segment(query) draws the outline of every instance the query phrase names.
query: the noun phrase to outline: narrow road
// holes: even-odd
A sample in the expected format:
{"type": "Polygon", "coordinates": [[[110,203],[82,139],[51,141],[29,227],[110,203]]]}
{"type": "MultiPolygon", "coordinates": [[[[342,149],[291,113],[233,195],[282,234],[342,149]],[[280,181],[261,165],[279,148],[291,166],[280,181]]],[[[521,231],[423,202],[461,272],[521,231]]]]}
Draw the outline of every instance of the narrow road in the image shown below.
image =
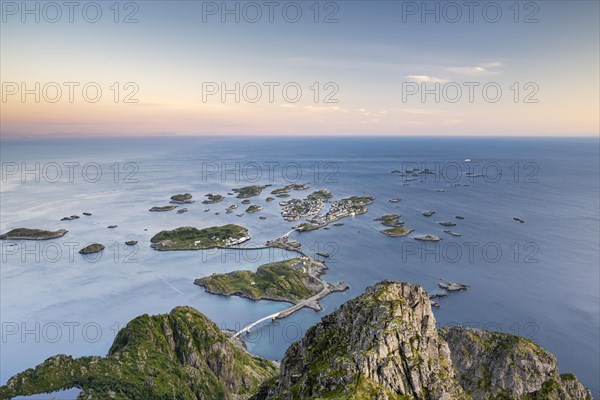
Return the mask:
{"type": "MultiPolygon", "coordinates": [[[[246,326],[232,336],[230,340],[235,340],[240,335],[251,330],[252,328],[261,323],[268,320],[280,319],[284,318],[305,307],[312,303],[318,304],[319,300],[331,293],[332,289],[326,281],[322,280],[317,276],[313,275],[312,270],[312,266],[314,259],[301,249],[297,248],[290,248],[286,250],[297,252],[309,260],[307,271],[307,274],[316,279],[321,283],[323,288],[319,293],[296,304],[284,310],[264,317],[246,326]]],[[[286,237],[296,229],[293,229],[284,235],[286,237]]]]}
{"type": "Polygon", "coordinates": [[[316,302],[330,293],[331,289],[325,281],[321,281],[323,284],[323,290],[317,294],[309,298],[305,299],[298,303],[286,309],[272,314],[262,318],[246,326],[232,336],[230,340],[233,340],[243,333],[249,332],[252,328],[261,323],[270,319],[272,320],[284,318],[305,307],[312,302],[316,302]]]}

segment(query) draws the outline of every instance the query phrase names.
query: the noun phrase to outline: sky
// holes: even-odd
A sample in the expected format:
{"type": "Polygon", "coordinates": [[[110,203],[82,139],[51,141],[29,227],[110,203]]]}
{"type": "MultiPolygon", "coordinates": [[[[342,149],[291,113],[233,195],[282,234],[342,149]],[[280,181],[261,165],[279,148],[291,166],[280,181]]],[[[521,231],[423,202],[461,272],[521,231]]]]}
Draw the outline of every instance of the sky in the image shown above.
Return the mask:
{"type": "Polygon", "coordinates": [[[373,135],[574,136],[599,134],[600,2],[596,1],[323,1],[87,1],[61,2],[1,1],[0,62],[1,93],[0,134],[2,139],[74,137],[201,135],[373,135]]]}

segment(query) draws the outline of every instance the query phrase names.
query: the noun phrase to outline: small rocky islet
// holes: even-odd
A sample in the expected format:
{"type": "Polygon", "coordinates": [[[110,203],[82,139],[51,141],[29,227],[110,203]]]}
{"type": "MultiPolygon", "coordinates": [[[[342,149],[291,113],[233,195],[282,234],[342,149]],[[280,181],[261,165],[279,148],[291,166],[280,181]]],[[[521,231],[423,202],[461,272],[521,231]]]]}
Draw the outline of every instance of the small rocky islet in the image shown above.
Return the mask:
{"type": "Polygon", "coordinates": [[[438,224],[446,227],[452,227],[458,225],[454,222],[450,221],[445,221],[441,222],[438,222],[438,224]]]}
{"type": "Polygon", "coordinates": [[[261,206],[257,205],[251,205],[244,211],[247,213],[254,213],[262,210],[263,208],[261,206]]]}
{"type": "Polygon", "coordinates": [[[438,236],[434,235],[424,235],[426,236],[422,236],[414,237],[415,240],[429,242],[437,242],[442,240],[443,239],[438,236]]]}
{"type": "Polygon", "coordinates": [[[72,215],[70,216],[61,218],[60,221],[69,221],[76,220],[80,218],[80,216],[76,215],[72,215]]]}
{"type": "Polygon", "coordinates": [[[462,234],[449,230],[444,230],[444,233],[450,234],[452,236],[458,237],[462,237],[462,234]]]}
{"type": "Polygon", "coordinates": [[[54,231],[50,231],[41,229],[21,228],[15,228],[4,234],[0,235],[0,240],[47,240],[59,238],[64,236],[68,231],[64,229],[54,231]]]}
{"type": "Polygon", "coordinates": [[[403,237],[407,236],[415,230],[409,228],[403,227],[396,227],[394,228],[390,228],[382,230],[381,229],[381,233],[387,236],[392,237],[403,237]]]}
{"type": "Polygon", "coordinates": [[[79,253],[84,255],[89,254],[97,253],[105,249],[105,246],[101,244],[97,243],[92,243],[79,250],[79,253]]]}
{"type": "Polygon", "coordinates": [[[268,186],[266,185],[263,186],[259,185],[250,185],[252,186],[247,186],[239,188],[233,189],[233,193],[235,193],[237,198],[247,198],[257,196],[261,194],[262,190],[263,190],[268,186]]]}
{"type": "Polygon", "coordinates": [[[311,187],[307,184],[291,184],[281,188],[276,189],[272,191],[271,190],[271,194],[276,195],[286,194],[290,192],[292,190],[305,190],[311,187]]]}
{"type": "Polygon", "coordinates": [[[382,225],[386,226],[395,227],[399,227],[404,225],[404,221],[401,221],[399,218],[402,216],[399,214],[388,214],[378,218],[374,221],[379,221],[382,225]]]}
{"type": "Polygon", "coordinates": [[[174,210],[178,206],[168,205],[166,206],[154,206],[149,209],[149,211],[154,212],[165,212],[174,210]]]}
{"type": "Polygon", "coordinates": [[[190,193],[185,193],[181,194],[176,194],[170,197],[170,203],[177,204],[189,204],[194,202],[194,200],[192,200],[193,195],[190,193]]]}
{"type": "Polygon", "coordinates": [[[213,204],[218,203],[224,200],[225,197],[219,194],[216,194],[210,193],[205,195],[205,196],[207,199],[203,201],[202,200],[202,204],[213,204]]]}

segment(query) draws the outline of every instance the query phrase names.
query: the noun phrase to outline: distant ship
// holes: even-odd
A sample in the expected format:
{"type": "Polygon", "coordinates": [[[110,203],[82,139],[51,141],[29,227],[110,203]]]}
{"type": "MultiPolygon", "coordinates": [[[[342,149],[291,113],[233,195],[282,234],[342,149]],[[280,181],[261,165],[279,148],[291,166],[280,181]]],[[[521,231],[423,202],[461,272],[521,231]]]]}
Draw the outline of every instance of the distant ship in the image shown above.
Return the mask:
{"type": "Polygon", "coordinates": [[[464,162],[467,163],[471,162],[471,159],[465,159],[464,162]]]}

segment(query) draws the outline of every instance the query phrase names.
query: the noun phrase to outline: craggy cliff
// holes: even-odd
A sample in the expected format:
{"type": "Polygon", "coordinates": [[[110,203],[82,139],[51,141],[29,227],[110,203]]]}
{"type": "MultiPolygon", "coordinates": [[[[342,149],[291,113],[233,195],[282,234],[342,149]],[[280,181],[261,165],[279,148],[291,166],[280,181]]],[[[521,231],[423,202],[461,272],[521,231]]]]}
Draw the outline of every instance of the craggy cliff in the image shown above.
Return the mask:
{"type": "Polygon", "coordinates": [[[117,336],[107,357],[84,357],[77,359],[62,355],[52,357],[37,367],[16,375],[0,388],[1,399],[74,387],[83,388],[80,399],[213,399],[294,400],[314,399],[433,400],[494,399],[513,400],[591,400],[590,392],[571,374],[559,374],[555,357],[531,341],[517,336],[459,327],[437,329],[427,293],[419,286],[401,282],[384,281],[370,288],[362,295],[346,303],[307,332],[304,338],[290,347],[282,361],[279,373],[271,362],[248,354],[218,329],[216,325],[191,307],[177,307],[169,315],[142,316],[131,321],[117,336]]]}
{"type": "Polygon", "coordinates": [[[463,328],[445,328],[437,332],[427,293],[419,286],[401,282],[385,281],[367,289],[366,293],[348,302],[308,331],[304,338],[290,347],[282,361],[280,376],[264,385],[255,399],[375,399],[380,400],[411,399],[591,399],[591,395],[572,374],[559,375],[554,356],[529,340],[517,336],[463,328]]]}

